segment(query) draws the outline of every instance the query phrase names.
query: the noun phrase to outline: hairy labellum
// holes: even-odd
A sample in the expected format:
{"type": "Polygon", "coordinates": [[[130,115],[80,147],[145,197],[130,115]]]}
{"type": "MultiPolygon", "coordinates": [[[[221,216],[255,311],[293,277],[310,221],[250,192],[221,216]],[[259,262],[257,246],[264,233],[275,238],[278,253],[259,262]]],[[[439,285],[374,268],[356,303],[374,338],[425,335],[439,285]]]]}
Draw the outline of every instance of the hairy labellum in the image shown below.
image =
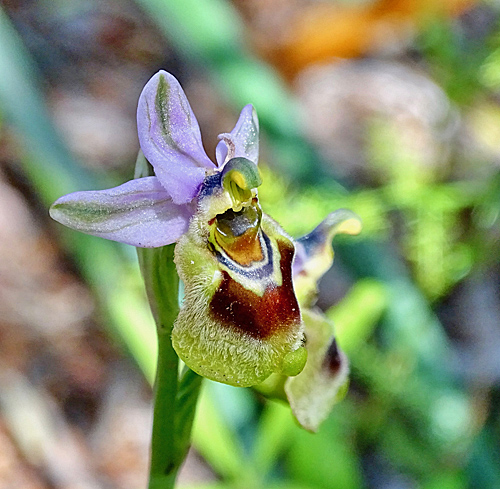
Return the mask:
{"type": "Polygon", "coordinates": [[[175,262],[185,286],[185,298],[172,335],[173,344],[178,354],[192,370],[208,378],[233,385],[246,386],[259,383],[274,372],[296,375],[303,369],[307,355],[303,346],[302,321],[292,282],[293,242],[277,223],[261,211],[251,180],[252,175],[241,176],[246,169],[257,173],[256,165],[240,161],[232,171],[227,173],[222,186],[217,187],[207,178],[206,188],[202,189],[198,212],[194,215],[187,232],[177,244],[175,262]],[[218,206],[227,188],[231,190],[228,201],[234,206],[214,215],[212,209],[218,206]]]}

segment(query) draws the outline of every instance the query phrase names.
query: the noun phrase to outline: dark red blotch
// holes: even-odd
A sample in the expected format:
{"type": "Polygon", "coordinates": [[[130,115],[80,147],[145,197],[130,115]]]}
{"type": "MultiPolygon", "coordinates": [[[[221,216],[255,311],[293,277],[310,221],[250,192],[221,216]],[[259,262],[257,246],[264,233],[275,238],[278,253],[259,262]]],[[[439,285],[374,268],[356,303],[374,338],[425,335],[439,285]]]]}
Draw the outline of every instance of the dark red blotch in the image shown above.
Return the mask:
{"type": "Polygon", "coordinates": [[[323,365],[331,374],[336,374],[341,366],[342,360],[338,346],[335,338],[333,338],[326,352],[324,360],[323,365]]]}
{"type": "Polygon", "coordinates": [[[300,323],[300,310],[293,290],[292,277],[292,264],[294,247],[278,240],[278,249],[281,257],[280,262],[280,267],[282,275],[282,286],[269,286],[262,297],[246,289],[240,284],[231,278],[227,271],[222,272],[223,278],[221,284],[210,301],[210,311],[212,318],[224,326],[233,328],[249,335],[254,338],[263,340],[283,329],[288,329],[291,325],[300,323]]]}

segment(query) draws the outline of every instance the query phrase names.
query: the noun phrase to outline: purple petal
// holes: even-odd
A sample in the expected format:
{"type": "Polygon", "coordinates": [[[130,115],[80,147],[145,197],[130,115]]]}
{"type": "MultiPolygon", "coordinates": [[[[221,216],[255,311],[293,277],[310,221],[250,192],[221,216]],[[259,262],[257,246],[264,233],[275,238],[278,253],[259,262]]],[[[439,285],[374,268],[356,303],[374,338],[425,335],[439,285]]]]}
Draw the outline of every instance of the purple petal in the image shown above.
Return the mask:
{"type": "Polygon", "coordinates": [[[192,213],[187,205],[176,205],[156,177],[146,177],[127,182],[117,187],[99,191],[82,191],[69,194],[58,199],[51,207],[50,214],[53,219],[69,227],[88,234],[140,247],[160,247],[177,241],[186,231],[192,213]]]}
{"type": "Polygon", "coordinates": [[[257,115],[255,110],[250,103],[242,109],[240,116],[233,130],[229,133],[225,133],[218,135],[221,140],[216,147],[216,158],[220,168],[227,162],[226,161],[235,157],[244,157],[250,160],[257,165],[259,153],[259,125],[257,115]]]}
{"type": "Polygon", "coordinates": [[[195,116],[179,83],[172,75],[164,71],[160,71],[150,79],[144,88],[138,102],[137,118],[138,134],[141,148],[145,156],[154,168],[156,175],[176,204],[183,204],[189,202],[195,197],[208,169],[212,169],[216,166],[208,157],[203,148],[199,126],[195,116]]]}

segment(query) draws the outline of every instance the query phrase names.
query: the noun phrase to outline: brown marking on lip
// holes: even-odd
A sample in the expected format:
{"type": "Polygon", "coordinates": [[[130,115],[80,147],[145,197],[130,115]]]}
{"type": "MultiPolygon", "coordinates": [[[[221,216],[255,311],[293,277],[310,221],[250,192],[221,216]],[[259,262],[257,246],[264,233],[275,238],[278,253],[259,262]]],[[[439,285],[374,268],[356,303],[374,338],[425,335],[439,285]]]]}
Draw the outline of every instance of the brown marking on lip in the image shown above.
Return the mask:
{"type": "Polygon", "coordinates": [[[337,373],[342,363],[342,358],[335,338],[333,338],[325,354],[325,357],[323,363],[323,367],[327,369],[329,373],[333,375],[337,373]]]}
{"type": "Polygon", "coordinates": [[[280,253],[280,267],[282,275],[282,286],[269,286],[262,297],[246,289],[239,283],[232,279],[226,271],[222,272],[223,278],[221,284],[210,301],[210,312],[214,320],[226,327],[232,328],[256,339],[263,340],[283,330],[288,330],[291,326],[300,324],[300,310],[293,290],[292,273],[293,246],[278,240],[278,249],[280,253]]]}
{"type": "Polygon", "coordinates": [[[241,266],[249,266],[251,263],[263,260],[263,255],[261,243],[256,229],[250,229],[240,236],[234,238],[233,242],[223,242],[217,240],[219,244],[230,258],[241,266]]]}

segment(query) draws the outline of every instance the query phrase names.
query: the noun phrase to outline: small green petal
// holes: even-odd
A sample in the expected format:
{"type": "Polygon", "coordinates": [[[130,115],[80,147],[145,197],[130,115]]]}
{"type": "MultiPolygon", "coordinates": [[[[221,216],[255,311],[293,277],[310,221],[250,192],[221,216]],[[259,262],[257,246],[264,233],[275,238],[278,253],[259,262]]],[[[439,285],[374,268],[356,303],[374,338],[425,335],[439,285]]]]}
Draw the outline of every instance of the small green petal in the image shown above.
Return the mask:
{"type": "Polygon", "coordinates": [[[222,175],[222,182],[223,186],[229,193],[233,202],[233,209],[238,212],[244,205],[249,203],[253,196],[251,191],[261,185],[262,181],[258,167],[251,161],[242,157],[230,159],[224,167],[222,175]]]}
{"type": "Polygon", "coordinates": [[[297,240],[298,256],[301,262],[299,266],[294,265],[294,285],[300,304],[308,306],[313,303],[317,295],[317,282],[332,265],[334,254],[331,243],[335,235],[340,234],[358,235],[361,230],[361,220],[356,214],[347,209],[340,209],[331,213],[310,233],[297,240]]]}
{"type": "Polygon", "coordinates": [[[306,309],[302,313],[305,328],[306,346],[308,353],[308,359],[303,371],[296,376],[288,378],[285,384],[285,391],[294,415],[300,424],[309,431],[315,432],[328,415],[334,404],[341,400],[347,392],[348,376],[348,362],[346,357],[338,347],[333,335],[333,326],[322,313],[306,309]]]}

